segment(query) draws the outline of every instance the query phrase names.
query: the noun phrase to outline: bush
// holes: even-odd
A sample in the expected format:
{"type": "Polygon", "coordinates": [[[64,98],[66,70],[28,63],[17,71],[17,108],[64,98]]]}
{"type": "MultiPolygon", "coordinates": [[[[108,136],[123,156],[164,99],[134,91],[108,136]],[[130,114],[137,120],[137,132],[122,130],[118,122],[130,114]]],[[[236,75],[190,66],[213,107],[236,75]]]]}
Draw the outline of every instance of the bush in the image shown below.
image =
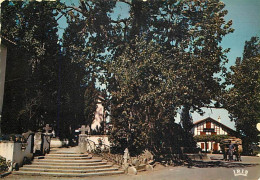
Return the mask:
{"type": "Polygon", "coordinates": [[[6,164],[6,159],[4,157],[0,156],[0,172],[2,172],[7,171],[8,167],[7,162],[6,164]]]}

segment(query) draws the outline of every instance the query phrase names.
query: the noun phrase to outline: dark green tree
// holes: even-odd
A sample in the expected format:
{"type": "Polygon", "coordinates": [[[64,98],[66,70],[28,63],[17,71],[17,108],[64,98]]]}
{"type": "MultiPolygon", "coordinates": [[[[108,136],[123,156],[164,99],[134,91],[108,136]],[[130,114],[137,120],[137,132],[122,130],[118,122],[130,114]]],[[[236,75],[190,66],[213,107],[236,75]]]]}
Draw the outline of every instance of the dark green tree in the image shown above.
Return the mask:
{"type": "Polygon", "coordinates": [[[97,101],[98,95],[99,97],[98,91],[95,86],[95,82],[91,81],[86,88],[86,89],[84,96],[85,104],[84,112],[85,118],[85,122],[84,124],[91,126],[92,123],[94,119],[94,114],[96,110],[97,105],[97,101]]]}
{"type": "Polygon", "coordinates": [[[55,2],[39,2],[5,1],[2,4],[1,22],[2,24],[1,35],[7,39],[16,43],[16,45],[11,45],[4,40],[4,43],[8,45],[7,70],[4,100],[2,129],[4,133],[21,133],[29,130],[36,130],[48,123],[52,123],[53,119],[56,115],[57,73],[57,61],[58,47],[57,42],[58,38],[57,33],[57,23],[55,18],[56,14],[52,7],[58,7],[59,3],[55,2]]]}
{"type": "Polygon", "coordinates": [[[256,124],[260,122],[260,116],[259,112],[260,106],[260,98],[259,94],[260,90],[260,75],[259,71],[260,67],[260,42],[258,37],[252,37],[250,41],[246,41],[245,44],[243,56],[243,59],[237,58],[236,64],[230,68],[232,70],[227,77],[227,81],[231,87],[227,90],[224,99],[225,106],[231,115],[231,119],[235,121],[236,128],[242,135],[244,153],[249,153],[249,148],[251,143],[259,143],[259,132],[256,127],[256,124]]]}
{"type": "MultiPolygon", "coordinates": [[[[111,93],[112,115],[113,122],[115,126],[122,126],[122,128],[116,128],[115,131],[124,135],[130,147],[134,141],[136,147],[138,146],[146,147],[153,142],[151,139],[155,134],[150,133],[154,122],[159,122],[156,127],[164,127],[161,125],[167,125],[167,119],[173,119],[178,107],[185,106],[187,113],[191,110],[201,112],[201,107],[209,106],[213,100],[218,100],[221,90],[220,79],[214,78],[214,74],[225,71],[224,65],[227,60],[225,53],[229,50],[223,50],[219,44],[224,36],[229,33],[233,32],[232,26],[232,21],[225,22],[224,17],[227,13],[222,2],[218,1],[197,2],[193,3],[189,1],[170,1],[156,2],[154,8],[150,8],[154,1],[133,1],[129,2],[123,2],[129,5],[129,18],[116,20],[115,22],[118,29],[122,29],[117,37],[122,41],[124,46],[120,46],[114,49],[112,59],[109,63],[113,68],[108,70],[108,89],[111,93]],[[131,126],[137,124],[136,133],[132,133],[131,126]],[[156,56],[161,53],[160,59],[156,56]],[[143,130],[140,124],[145,125],[143,130]],[[167,81],[167,86],[162,85],[167,81]],[[155,43],[152,46],[150,40],[155,43]],[[129,141],[132,136],[133,142],[129,141]],[[134,137],[137,135],[142,138],[134,137]],[[124,45],[125,42],[130,45],[124,45]]],[[[185,126],[190,123],[188,118],[183,120],[185,126]]]]}
{"type": "Polygon", "coordinates": [[[186,132],[189,132],[193,126],[193,122],[189,109],[190,111],[190,108],[186,106],[185,106],[182,108],[180,120],[183,127],[186,132]]]}
{"type": "Polygon", "coordinates": [[[108,42],[107,40],[109,35],[110,35],[108,31],[110,26],[108,14],[115,3],[111,2],[95,1],[91,2],[85,1],[79,1],[79,7],[64,4],[62,13],[66,16],[68,24],[63,36],[63,50],[64,58],[62,64],[62,83],[61,102],[63,127],[67,129],[71,126],[73,130],[82,124],[91,125],[94,118],[94,113],[96,109],[96,101],[98,96],[96,88],[96,81],[102,74],[102,64],[106,56],[105,54],[108,42]]]}
{"type": "Polygon", "coordinates": [[[68,26],[65,30],[63,36],[62,49],[62,58],[60,64],[60,73],[61,71],[60,80],[61,85],[60,89],[60,121],[58,125],[60,133],[60,137],[70,137],[76,128],[79,128],[80,125],[84,124],[84,92],[86,87],[87,79],[87,69],[85,65],[85,60],[86,56],[84,50],[86,46],[85,38],[80,33],[85,24],[72,18],[68,17],[68,26]]]}

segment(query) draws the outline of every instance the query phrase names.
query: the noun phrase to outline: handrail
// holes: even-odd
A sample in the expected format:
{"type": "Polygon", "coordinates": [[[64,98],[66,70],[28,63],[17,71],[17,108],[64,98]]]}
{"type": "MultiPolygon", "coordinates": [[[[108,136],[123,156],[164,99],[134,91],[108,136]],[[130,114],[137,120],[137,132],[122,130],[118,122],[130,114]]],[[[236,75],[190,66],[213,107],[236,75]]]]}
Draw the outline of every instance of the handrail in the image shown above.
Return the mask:
{"type": "Polygon", "coordinates": [[[92,151],[93,149],[91,147],[90,141],[91,142],[94,144],[95,149],[93,150],[97,150],[97,147],[100,147],[101,152],[102,151],[102,147],[103,145],[105,150],[107,148],[109,151],[110,153],[110,146],[106,145],[107,144],[102,143],[101,147],[100,144],[97,144],[93,141],[87,138],[88,143],[92,151]]]}
{"type": "Polygon", "coordinates": [[[89,147],[90,147],[90,151],[96,151],[97,150],[97,147],[98,145],[93,141],[87,138],[87,142],[89,144],[89,147]],[[93,144],[93,147],[92,147],[92,145],[90,144],[90,142],[93,144]],[[94,147],[94,148],[93,148],[94,147]]]}

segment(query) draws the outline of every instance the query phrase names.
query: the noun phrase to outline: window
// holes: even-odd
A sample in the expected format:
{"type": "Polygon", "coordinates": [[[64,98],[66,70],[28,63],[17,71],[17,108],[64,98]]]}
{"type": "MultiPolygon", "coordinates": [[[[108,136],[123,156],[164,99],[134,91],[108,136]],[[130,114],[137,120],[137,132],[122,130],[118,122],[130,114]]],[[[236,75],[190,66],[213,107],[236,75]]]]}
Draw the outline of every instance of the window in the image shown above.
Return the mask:
{"type": "Polygon", "coordinates": [[[211,128],[211,122],[206,122],[206,128],[209,129],[211,128]]]}

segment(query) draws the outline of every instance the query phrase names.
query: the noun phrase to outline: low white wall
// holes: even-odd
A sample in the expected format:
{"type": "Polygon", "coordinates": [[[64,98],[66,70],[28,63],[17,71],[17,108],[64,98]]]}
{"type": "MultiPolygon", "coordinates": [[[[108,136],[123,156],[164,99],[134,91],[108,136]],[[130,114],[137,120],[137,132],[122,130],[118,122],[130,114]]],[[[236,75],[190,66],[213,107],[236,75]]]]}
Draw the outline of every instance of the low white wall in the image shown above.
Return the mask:
{"type": "Polygon", "coordinates": [[[61,140],[58,138],[51,138],[50,147],[51,148],[59,148],[65,146],[66,146],[70,143],[69,142],[68,140],[61,140]]]}
{"type": "Polygon", "coordinates": [[[0,155],[5,158],[6,158],[6,161],[10,161],[13,163],[18,163],[20,167],[21,166],[22,166],[24,158],[32,159],[33,155],[33,153],[31,153],[33,135],[30,135],[27,140],[27,142],[26,144],[20,143],[22,142],[5,141],[1,141],[0,144],[0,155]],[[22,148],[23,144],[25,147],[26,148],[22,148]]]}
{"type": "Polygon", "coordinates": [[[110,142],[108,140],[108,135],[89,135],[83,134],[85,135],[79,135],[79,149],[81,153],[83,153],[87,151],[92,152],[90,151],[97,150],[97,147],[99,147],[102,149],[100,150],[109,150],[110,144],[110,142]],[[99,144],[99,140],[100,138],[102,142],[102,146],[100,147],[99,144]]]}
{"type": "Polygon", "coordinates": [[[90,135],[89,134],[88,139],[94,142],[98,145],[99,144],[98,139],[100,138],[102,140],[102,144],[105,144],[106,146],[110,146],[110,143],[108,139],[108,135],[90,135]]]}
{"type": "Polygon", "coordinates": [[[13,162],[14,148],[14,146],[15,142],[9,141],[1,141],[0,144],[0,155],[5,158],[6,158],[6,161],[10,161],[13,162]]]}

